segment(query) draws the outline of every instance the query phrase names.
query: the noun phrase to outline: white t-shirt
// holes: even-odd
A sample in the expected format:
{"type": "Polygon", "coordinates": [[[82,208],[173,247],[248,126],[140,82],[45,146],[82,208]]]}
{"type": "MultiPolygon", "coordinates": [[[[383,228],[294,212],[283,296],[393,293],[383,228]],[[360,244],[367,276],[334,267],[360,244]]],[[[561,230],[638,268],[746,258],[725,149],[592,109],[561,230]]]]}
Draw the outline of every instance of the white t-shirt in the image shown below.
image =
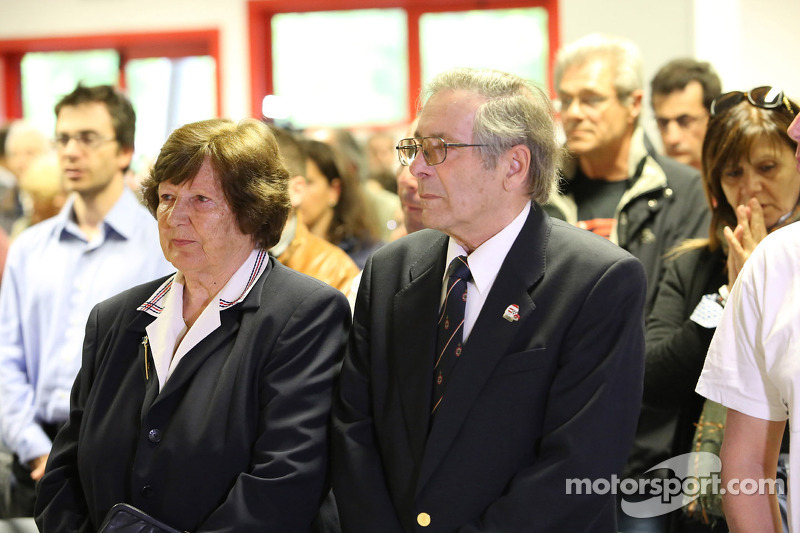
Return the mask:
{"type": "Polygon", "coordinates": [[[800,533],[800,433],[800,357],[800,224],[792,224],[771,234],[759,244],[740,272],[712,341],[696,390],[700,395],[750,416],[771,421],[790,420],[789,518],[792,532],[800,533]]]}

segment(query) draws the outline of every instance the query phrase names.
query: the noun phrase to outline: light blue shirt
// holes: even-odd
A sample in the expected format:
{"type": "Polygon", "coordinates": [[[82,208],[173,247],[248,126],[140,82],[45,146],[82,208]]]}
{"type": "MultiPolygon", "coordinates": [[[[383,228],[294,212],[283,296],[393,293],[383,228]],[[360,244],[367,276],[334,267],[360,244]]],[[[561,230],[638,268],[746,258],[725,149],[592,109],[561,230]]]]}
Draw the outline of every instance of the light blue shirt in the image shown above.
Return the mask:
{"type": "Polygon", "coordinates": [[[80,367],[85,324],[94,305],[130,287],[161,277],[176,270],[165,259],[160,248],[156,222],[127,187],[105,219],[97,236],[89,243],[72,217],[74,198],[70,199],[58,215],[24,231],[11,245],[0,289],[0,432],[4,441],[23,463],[49,453],[52,443],[38,423],[61,423],[68,418],[70,390],[80,367]]]}

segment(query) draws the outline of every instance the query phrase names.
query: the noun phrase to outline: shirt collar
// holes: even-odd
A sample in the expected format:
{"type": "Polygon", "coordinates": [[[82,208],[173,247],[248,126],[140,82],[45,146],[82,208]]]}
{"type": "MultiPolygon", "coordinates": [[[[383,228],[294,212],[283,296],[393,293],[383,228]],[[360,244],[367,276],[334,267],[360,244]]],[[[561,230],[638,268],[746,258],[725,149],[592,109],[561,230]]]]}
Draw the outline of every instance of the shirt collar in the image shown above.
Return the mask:
{"type": "MultiPolygon", "coordinates": [[[[112,230],[126,240],[130,239],[137,228],[138,217],[136,211],[142,207],[135,194],[126,185],[121,195],[104,218],[105,231],[112,230]]],[[[76,193],[72,193],[68,198],[61,210],[53,218],[55,223],[54,232],[59,235],[66,230],[73,229],[78,232],[73,216],[76,193]]]]}
{"type": "MultiPolygon", "coordinates": [[[[468,262],[472,278],[472,282],[478,291],[482,294],[490,289],[509,251],[524,225],[531,208],[532,203],[528,202],[516,218],[498,233],[483,243],[468,256],[468,262]]],[[[446,261],[447,266],[455,257],[467,254],[464,250],[454,239],[449,238],[446,261]]]]}
{"type": "Polygon", "coordinates": [[[141,209],[142,205],[134,193],[125,185],[122,195],[109,212],[104,219],[105,224],[125,239],[129,239],[138,228],[136,224],[137,217],[135,215],[136,210],[141,209]]]}
{"type": "MultiPolygon", "coordinates": [[[[218,309],[222,310],[227,309],[241,302],[248,294],[269,263],[267,252],[262,249],[255,249],[228,281],[217,295],[218,309]]],[[[183,275],[179,272],[166,280],[137,310],[146,312],[151,315],[158,317],[164,309],[165,300],[175,282],[183,285],[183,275]]],[[[177,308],[175,312],[183,312],[177,308]]]]}

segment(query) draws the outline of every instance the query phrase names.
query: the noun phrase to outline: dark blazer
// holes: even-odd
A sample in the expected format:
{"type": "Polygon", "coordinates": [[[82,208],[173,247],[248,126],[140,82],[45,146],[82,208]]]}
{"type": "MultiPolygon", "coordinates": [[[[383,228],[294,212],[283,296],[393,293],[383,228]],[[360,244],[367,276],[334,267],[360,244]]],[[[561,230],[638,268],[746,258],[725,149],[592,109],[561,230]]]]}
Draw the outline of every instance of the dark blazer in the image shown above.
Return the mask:
{"type": "Polygon", "coordinates": [[[145,374],[145,352],[141,341],[153,316],[136,310],[164,281],[160,280],[136,287],[97,305],[88,319],[82,367],[72,391],[70,419],[56,438],[44,478],[40,481],[35,517],[42,532],[95,532],[110,506],[126,501],[178,529],[196,532],[307,532],[327,488],[328,421],[335,367],[343,352],[351,314],[344,294],[323,283],[289,269],[270,259],[271,264],[242,303],[221,312],[221,326],[188,352],[160,393],[151,357],[148,380],[145,374]]]}
{"type": "Polygon", "coordinates": [[[647,285],[640,261],[604,239],[560,221],[552,220],[535,203],[524,226],[509,252],[470,335],[429,433],[430,403],[437,320],[448,237],[427,229],[386,245],[372,256],[364,271],[334,410],[333,483],[344,532],[454,532],[616,531],[614,495],[567,494],[568,478],[609,479],[624,466],[634,432],[641,398],[644,348],[642,310],[647,285]],[[519,306],[519,321],[506,321],[502,314],[511,303],[519,306]]]}
{"type": "MultiPolygon", "coordinates": [[[[652,311],[646,322],[646,360],[642,410],[627,470],[631,477],[657,477],[661,472],[647,472],[650,468],[668,458],[692,451],[695,430],[705,399],[694,391],[701,372],[715,328],[704,328],[689,318],[704,295],[716,293],[721,286],[727,283],[726,256],[720,248],[714,252],[706,246],[689,251],[669,262],[652,311]]],[[[711,526],[703,524],[697,519],[690,519],[679,509],[669,514],[667,531],[676,533],[686,531],[697,533],[728,530],[723,521],[711,526]]]]}
{"type": "Polygon", "coordinates": [[[650,468],[671,457],[689,452],[695,429],[694,425],[698,419],[705,399],[694,392],[715,329],[704,328],[689,319],[703,295],[716,293],[720,286],[727,283],[725,268],[726,259],[722,249],[712,253],[706,246],[689,251],[669,262],[653,308],[646,322],[646,358],[642,409],[630,457],[624,473],[629,477],[658,477],[664,472],[646,473],[650,468]]]}

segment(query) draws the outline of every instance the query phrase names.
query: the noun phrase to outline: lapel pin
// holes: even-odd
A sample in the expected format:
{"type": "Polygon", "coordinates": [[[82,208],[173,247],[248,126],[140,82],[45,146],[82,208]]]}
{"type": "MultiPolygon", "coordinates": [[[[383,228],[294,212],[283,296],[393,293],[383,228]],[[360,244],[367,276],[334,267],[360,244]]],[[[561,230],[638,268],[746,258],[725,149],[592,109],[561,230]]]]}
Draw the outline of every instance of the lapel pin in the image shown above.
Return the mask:
{"type": "Polygon", "coordinates": [[[147,336],[142,337],[142,344],[144,347],[144,362],[145,368],[146,380],[149,380],[149,367],[148,352],[148,348],[149,340],[147,336]]]}
{"type": "Polygon", "coordinates": [[[515,304],[510,304],[506,309],[503,315],[503,318],[510,322],[514,322],[519,320],[519,306],[515,304]]]}

